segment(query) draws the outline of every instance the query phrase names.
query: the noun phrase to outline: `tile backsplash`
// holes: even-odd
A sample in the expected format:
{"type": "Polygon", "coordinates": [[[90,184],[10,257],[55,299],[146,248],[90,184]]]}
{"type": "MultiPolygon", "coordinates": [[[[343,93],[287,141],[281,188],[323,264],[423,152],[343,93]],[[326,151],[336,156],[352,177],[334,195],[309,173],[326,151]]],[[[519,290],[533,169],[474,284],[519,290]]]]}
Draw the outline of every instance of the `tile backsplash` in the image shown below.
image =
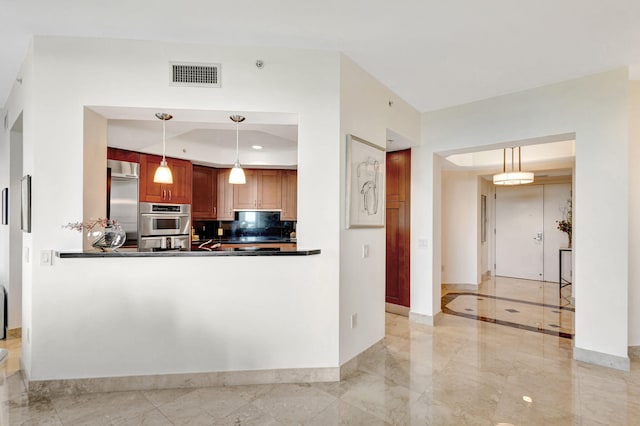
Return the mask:
{"type": "Polygon", "coordinates": [[[235,221],[201,221],[195,220],[192,224],[195,230],[196,240],[215,239],[231,240],[246,237],[256,237],[289,238],[291,233],[295,231],[296,225],[296,221],[280,221],[280,212],[256,211],[243,211],[241,212],[235,212],[235,221]],[[218,229],[222,229],[222,236],[218,236],[218,229]]]}

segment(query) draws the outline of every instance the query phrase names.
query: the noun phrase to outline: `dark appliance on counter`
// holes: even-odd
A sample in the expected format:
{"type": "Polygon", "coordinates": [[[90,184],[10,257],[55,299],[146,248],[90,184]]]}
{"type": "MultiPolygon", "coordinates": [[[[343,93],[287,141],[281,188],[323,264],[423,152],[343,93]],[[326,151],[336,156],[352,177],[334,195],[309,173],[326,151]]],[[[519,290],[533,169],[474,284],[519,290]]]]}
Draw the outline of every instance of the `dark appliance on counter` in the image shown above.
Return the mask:
{"type": "Polygon", "coordinates": [[[140,235],[138,249],[140,251],[177,250],[190,250],[190,232],[191,224],[189,204],[166,204],[140,203],[140,235]]]}
{"type": "Polygon", "coordinates": [[[107,218],[117,220],[126,233],[125,247],[136,247],[138,238],[138,196],[139,164],[130,162],[109,159],[107,162],[107,218]]]}

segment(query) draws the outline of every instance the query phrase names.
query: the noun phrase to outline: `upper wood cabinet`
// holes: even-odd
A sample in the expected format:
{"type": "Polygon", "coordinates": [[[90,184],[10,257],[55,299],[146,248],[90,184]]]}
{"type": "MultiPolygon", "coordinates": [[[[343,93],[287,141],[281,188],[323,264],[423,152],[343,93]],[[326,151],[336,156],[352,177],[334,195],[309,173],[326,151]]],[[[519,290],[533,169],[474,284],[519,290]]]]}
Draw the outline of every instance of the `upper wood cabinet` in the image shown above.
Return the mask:
{"type": "Polygon", "coordinates": [[[229,179],[230,169],[219,169],[217,172],[217,220],[235,220],[234,209],[234,185],[228,183],[229,179]]]}
{"type": "Polygon", "coordinates": [[[281,220],[297,220],[297,170],[282,170],[282,205],[281,220]]]}
{"type": "Polygon", "coordinates": [[[217,219],[217,212],[218,208],[217,201],[217,189],[218,183],[217,174],[217,169],[202,166],[194,165],[193,170],[192,202],[191,213],[193,219],[217,219]]]}
{"type": "Polygon", "coordinates": [[[234,194],[233,203],[234,208],[239,209],[258,209],[257,198],[257,185],[258,179],[257,170],[244,169],[246,180],[246,184],[240,184],[232,185],[233,193],[234,194]]]}
{"type": "Polygon", "coordinates": [[[190,161],[176,159],[170,158],[166,158],[168,166],[171,170],[173,178],[173,184],[160,184],[153,182],[155,171],[163,157],[160,156],[145,154],[140,154],[140,202],[168,203],[175,204],[191,204],[192,200],[192,165],[190,161]]]}
{"type": "Polygon", "coordinates": [[[107,159],[114,160],[125,161],[135,163],[139,163],[140,159],[140,153],[133,151],[126,150],[117,148],[107,147],[107,159]]]}
{"type": "Polygon", "coordinates": [[[282,208],[281,170],[261,170],[245,169],[246,184],[242,185],[234,185],[234,209],[278,210],[282,208]]]}

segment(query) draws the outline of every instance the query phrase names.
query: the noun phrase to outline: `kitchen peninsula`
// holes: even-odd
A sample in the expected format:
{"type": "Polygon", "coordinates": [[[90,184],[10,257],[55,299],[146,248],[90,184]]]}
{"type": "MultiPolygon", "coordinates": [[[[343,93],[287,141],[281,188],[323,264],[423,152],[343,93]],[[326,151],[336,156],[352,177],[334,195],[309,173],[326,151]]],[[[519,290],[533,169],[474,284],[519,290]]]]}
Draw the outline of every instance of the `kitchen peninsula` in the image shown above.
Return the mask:
{"type": "Polygon", "coordinates": [[[172,251],[140,252],[136,250],[125,249],[120,251],[111,251],[107,252],[99,251],[71,252],[56,252],[56,256],[60,258],[123,258],[146,257],[214,257],[245,256],[306,256],[320,254],[321,249],[311,249],[309,250],[299,249],[260,248],[250,247],[245,248],[216,249],[212,250],[190,251],[172,251]]]}

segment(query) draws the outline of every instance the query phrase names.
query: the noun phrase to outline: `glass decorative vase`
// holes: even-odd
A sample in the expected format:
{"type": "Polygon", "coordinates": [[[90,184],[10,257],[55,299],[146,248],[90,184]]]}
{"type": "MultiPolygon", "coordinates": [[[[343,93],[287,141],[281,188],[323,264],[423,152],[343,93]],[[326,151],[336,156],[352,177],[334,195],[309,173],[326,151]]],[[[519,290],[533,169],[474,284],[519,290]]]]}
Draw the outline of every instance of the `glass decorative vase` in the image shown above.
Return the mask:
{"type": "Polygon", "coordinates": [[[126,233],[119,224],[109,220],[103,223],[97,223],[86,231],[86,236],[89,243],[93,248],[103,251],[116,250],[124,244],[126,240],[126,233]]]}

